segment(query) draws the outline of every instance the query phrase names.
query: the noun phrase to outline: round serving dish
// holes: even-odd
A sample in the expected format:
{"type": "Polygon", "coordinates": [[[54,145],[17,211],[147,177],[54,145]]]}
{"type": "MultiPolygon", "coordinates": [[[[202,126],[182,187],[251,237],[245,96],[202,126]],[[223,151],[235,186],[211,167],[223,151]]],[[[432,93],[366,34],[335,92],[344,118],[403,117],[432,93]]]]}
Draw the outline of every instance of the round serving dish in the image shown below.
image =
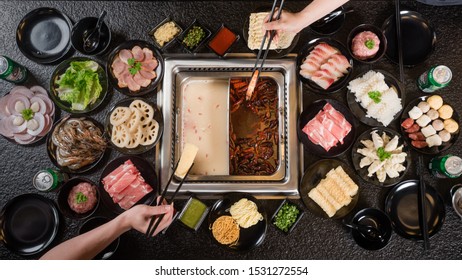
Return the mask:
{"type": "Polygon", "coordinates": [[[155,91],[159,85],[163,77],[164,67],[164,62],[163,57],[158,49],[153,45],[145,41],[139,40],[131,40],[122,43],[118,46],[109,54],[106,67],[107,72],[112,85],[120,92],[128,96],[134,97],[135,96],[141,96],[155,91]],[[146,48],[152,51],[154,56],[157,60],[158,64],[154,70],[156,77],[152,79],[148,86],[142,87],[137,91],[133,91],[126,87],[121,87],[117,78],[113,70],[112,64],[118,55],[120,51],[125,49],[129,50],[138,45],[141,49],[146,48]]]}
{"type": "Polygon", "coordinates": [[[319,20],[312,23],[309,27],[310,30],[319,35],[324,36],[329,36],[334,34],[340,30],[340,29],[344,24],[346,18],[346,14],[343,14],[336,17],[326,24],[322,19],[334,13],[340,12],[344,12],[345,8],[342,6],[338,7],[338,8],[324,16],[319,20]]]}
{"type": "Polygon", "coordinates": [[[368,64],[371,64],[376,62],[382,58],[385,55],[387,47],[387,39],[381,29],[373,25],[369,24],[361,24],[352,29],[349,34],[347,40],[347,47],[350,54],[356,61],[368,64]],[[353,53],[352,46],[353,39],[360,33],[365,31],[369,31],[373,33],[378,37],[380,41],[379,48],[376,54],[369,58],[363,59],[358,57],[353,53]]]}
{"type": "Polygon", "coordinates": [[[60,210],[63,215],[69,218],[78,220],[81,219],[85,219],[89,217],[95,213],[99,205],[100,198],[99,191],[97,184],[86,178],[80,177],[74,177],[69,180],[60,188],[58,196],[58,206],[60,210]],[[68,202],[68,198],[72,188],[81,183],[87,183],[91,185],[95,188],[96,192],[96,202],[95,206],[91,209],[84,213],[78,213],[71,209],[68,202]]]}
{"type": "Polygon", "coordinates": [[[109,89],[108,86],[108,79],[107,74],[103,66],[102,66],[96,61],[92,59],[83,57],[74,57],[64,61],[58,65],[54,71],[50,80],[50,87],[49,96],[57,106],[63,110],[73,114],[83,114],[88,113],[94,110],[100,106],[103,102],[107,95],[109,89]],[[66,101],[62,101],[59,97],[56,82],[66,71],[71,65],[71,63],[76,61],[80,62],[85,61],[92,61],[98,63],[98,68],[96,72],[98,74],[99,82],[102,88],[99,96],[92,104],[88,104],[85,109],[81,110],[72,109],[72,104],[66,101]]]}
{"type": "Polygon", "coordinates": [[[71,42],[73,47],[79,52],[85,55],[95,55],[93,56],[103,55],[107,51],[109,46],[111,42],[112,36],[111,32],[105,21],[103,21],[100,31],[100,39],[99,43],[97,47],[94,51],[90,52],[85,51],[84,46],[84,37],[85,33],[95,27],[98,21],[98,17],[85,17],[80,20],[73,26],[71,34],[71,42]]]}
{"type": "Polygon", "coordinates": [[[124,154],[135,155],[144,153],[150,150],[155,147],[158,143],[163,133],[163,117],[162,113],[158,107],[154,103],[142,98],[128,98],[122,100],[115,104],[113,108],[109,111],[106,117],[105,128],[106,126],[106,132],[109,138],[109,143],[110,141],[112,147],[118,151],[124,154]],[[154,111],[153,119],[158,123],[158,132],[156,137],[153,143],[149,145],[143,145],[139,144],[137,147],[133,148],[119,147],[113,143],[111,137],[113,130],[113,126],[110,121],[110,117],[111,115],[117,107],[129,107],[131,103],[136,100],[140,100],[146,103],[152,107],[154,111]]]}
{"type": "Polygon", "coordinates": [[[353,71],[353,59],[350,55],[345,47],[338,41],[334,39],[327,37],[323,37],[321,38],[317,38],[310,41],[302,48],[298,55],[297,60],[297,67],[298,75],[301,81],[312,91],[316,93],[325,94],[329,94],[337,92],[344,88],[348,82],[350,78],[353,71]],[[314,49],[319,43],[325,43],[335,48],[339,51],[341,55],[345,56],[351,66],[348,70],[348,72],[332,84],[325,90],[313,81],[304,77],[300,74],[301,66],[306,59],[306,58],[314,49]]]}

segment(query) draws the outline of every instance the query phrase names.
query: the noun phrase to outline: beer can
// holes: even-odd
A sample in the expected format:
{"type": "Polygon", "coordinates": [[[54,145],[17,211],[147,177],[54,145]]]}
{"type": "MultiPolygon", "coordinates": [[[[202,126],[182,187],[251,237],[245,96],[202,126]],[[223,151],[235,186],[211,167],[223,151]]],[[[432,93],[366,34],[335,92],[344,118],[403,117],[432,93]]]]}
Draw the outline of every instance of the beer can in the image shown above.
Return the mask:
{"type": "Polygon", "coordinates": [[[440,178],[459,178],[462,174],[462,158],[450,154],[445,156],[437,157],[433,158],[430,162],[429,168],[431,172],[435,177],[440,178]]]}
{"type": "Polygon", "coordinates": [[[450,82],[452,78],[452,73],[448,66],[440,65],[432,68],[420,75],[417,81],[418,86],[420,90],[427,93],[431,93],[437,90],[447,86],[450,82]]]}
{"type": "Polygon", "coordinates": [[[0,55],[0,78],[9,82],[11,82],[17,84],[22,83],[26,81],[28,76],[28,70],[23,66],[9,58],[5,56],[0,55]]]}
{"type": "Polygon", "coordinates": [[[36,189],[40,191],[46,192],[51,191],[56,189],[63,183],[69,179],[69,178],[68,174],[52,169],[48,169],[42,170],[36,173],[33,179],[33,184],[36,189]]]}

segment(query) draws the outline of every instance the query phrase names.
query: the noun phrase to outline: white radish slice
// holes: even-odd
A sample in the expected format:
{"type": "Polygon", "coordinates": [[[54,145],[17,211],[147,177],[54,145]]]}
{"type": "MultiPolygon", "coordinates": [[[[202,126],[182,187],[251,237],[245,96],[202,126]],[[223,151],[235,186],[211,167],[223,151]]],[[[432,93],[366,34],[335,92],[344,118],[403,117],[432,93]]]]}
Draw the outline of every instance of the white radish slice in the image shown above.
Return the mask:
{"type": "Polygon", "coordinates": [[[14,104],[14,110],[17,112],[22,112],[26,109],[25,104],[23,101],[19,100],[14,104]]]}
{"type": "Polygon", "coordinates": [[[29,144],[35,141],[36,137],[26,133],[24,134],[14,134],[13,138],[18,144],[25,145],[29,144]]]}
{"type": "Polygon", "coordinates": [[[12,114],[20,115],[21,113],[22,112],[17,112],[15,108],[16,108],[16,104],[20,101],[23,103],[25,108],[29,108],[30,107],[30,103],[29,98],[19,93],[14,93],[16,94],[10,94],[10,96],[7,103],[7,108],[11,115],[12,114]]]}
{"type": "Polygon", "coordinates": [[[29,89],[33,92],[35,93],[33,94],[42,94],[46,96],[47,95],[47,91],[42,87],[40,86],[34,86],[29,89]]]}
{"type": "Polygon", "coordinates": [[[31,104],[31,108],[34,112],[44,114],[47,112],[47,106],[44,100],[40,97],[34,96],[34,97],[30,99],[31,104]],[[38,111],[34,110],[34,104],[38,104],[38,111]]]}
{"type": "Polygon", "coordinates": [[[13,123],[15,126],[19,126],[23,124],[26,121],[21,117],[23,116],[15,116],[14,120],[13,118],[13,123]]]}
{"type": "Polygon", "coordinates": [[[10,92],[10,94],[14,94],[18,93],[23,95],[30,99],[31,98],[34,96],[34,92],[32,92],[29,88],[22,86],[15,86],[10,92]]]}
{"type": "Polygon", "coordinates": [[[41,137],[45,136],[50,130],[52,126],[52,120],[50,116],[48,115],[44,115],[45,121],[45,125],[43,131],[37,136],[41,137]]]}
{"type": "Polygon", "coordinates": [[[39,128],[39,124],[37,120],[33,119],[30,120],[26,122],[28,123],[26,125],[29,132],[29,130],[33,131],[37,130],[39,128]]]}
{"type": "Polygon", "coordinates": [[[0,119],[2,119],[11,115],[8,111],[7,108],[7,103],[10,95],[6,95],[0,98],[0,119]]]}
{"type": "Polygon", "coordinates": [[[0,134],[4,136],[9,138],[13,138],[13,134],[12,130],[9,127],[8,128],[6,123],[9,121],[7,117],[6,119],[1,119],[0,122],[0,134]]]}
{"type": "Polygon", "coordinates": [[[18,126],[14,125],[14,121],[16,117],[17,116],[11,115],[13,116],[10,116],[6,119],[5,120],[4,124],[5,128],[13,133],[25,133],[27,128],[27,124],[25,121],[22,125],[18,126]]]}
{"type": "Polygon", "coordinates": [[[29,122],[33,123],[36,122],[37,124],[37,126],[30,129],[27,129],[27,133],[33,136],[38,136],[44,130],[45,124],[45,118],[42,114],[38,113],[37,112],[34,116],[33,120],[29,121],[29,122]]]}
{"type": "Polygon", "coordinates": [[[54,113],[54,108],[55,108],[54,104],[49,98],[47,95],[39,94],[37,94],[33,97],[36,98],[40,98],[46,105],[46,113],[53,115],[54,113]]]}

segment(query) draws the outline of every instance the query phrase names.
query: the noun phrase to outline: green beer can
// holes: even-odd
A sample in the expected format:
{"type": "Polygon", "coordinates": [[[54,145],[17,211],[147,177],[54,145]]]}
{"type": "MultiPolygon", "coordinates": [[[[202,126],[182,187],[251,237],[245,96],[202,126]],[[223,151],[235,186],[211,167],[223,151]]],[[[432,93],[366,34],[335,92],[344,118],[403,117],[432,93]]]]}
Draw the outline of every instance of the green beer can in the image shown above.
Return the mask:
{"type": "Polygon", "coordinates": [[[28,71],[25,67],[21,65],[9,58],[5,56],[0,55],[0,78],[6,81],[17,84],[22,83],[26,81],[28,77],[28,71]]]}
{"type": "Polygon", "coordinates": [[[448,66],[440,65],[432,68],[420,75],[417,81],[418,86],[420,90],[427,93],[431,93],[437,90],[447,86],[450,82],[452,78],[452,73],[448,66]]]}
{"type": "Polygon", "coordinates": [[[58,187],[69,179],[69,176],[65,173],[49,168],[48,169],[42,170],[36,173],[36,174],[33,179],[33,184],[36,189],[40,191],[46,192],[54,190],[58,188],[58,187]]]}
{"type": "Polygon", "coordinates": [[[452,155],[448,154],[448,155],[433,158],[430,162],[429,167],[431,172],[435,177],[440,178],[459,178],[462,174],[462,158],[452,155]]]}

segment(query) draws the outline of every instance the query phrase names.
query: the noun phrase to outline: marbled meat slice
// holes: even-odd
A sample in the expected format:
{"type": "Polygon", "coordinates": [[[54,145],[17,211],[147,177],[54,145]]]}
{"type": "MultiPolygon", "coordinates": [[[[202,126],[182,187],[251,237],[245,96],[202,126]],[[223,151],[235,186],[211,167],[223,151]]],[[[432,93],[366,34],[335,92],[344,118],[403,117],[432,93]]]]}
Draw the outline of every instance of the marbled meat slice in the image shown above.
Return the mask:
{"type": "Polygon", "coordinates": [[[130,160],[125,161],[125,162],[103,178],[102,182],[106,191],[109,191],[112,186],[127,172],[135,173],[138,172],[138,171],[131,161],[132,160],[130,160]]]}
{"type": "Polygon", "coordinates": [[[111,197],[113,197],[119,194],[133,182],[137,179],[138,175],[137,173],[127,172],[125,172],[119,180],[109,189],[109,193],[111,197]]]}
{"type": "Polygon", "coordinates": [[[330,103],[326,103],[323,109],[336,123],[336,124],[342,128],[343,136],[343,138],[347,136],[351,130],[352,128],[351,124],[347,121],[343,114],[341,113],[333,107],[330,103]]]}
{"type": "Polygon", "coordinates": [[[140,177],[138,177],[138,179],[134,181],[131,185],[124,190],[124,197],[118,202],[120,207],[126,210],[130,208],[135,204],[142,198],[153,190],[152,187],[148,184],[144,182],[144,180],[140,177]]]}
{"type": "Polygon", "coordinates": [[[131,51],[126,49],[122,49],[119,53],[119,57],[122,62],[128,64],[128,59],[134,58],[133,57],[133,55],[131,51]]]}
{"type": "Polygon", "coordinates": [[[311,141],[315,144],[322,146],[327,152],[338,143],[338,141],[335,136],[331,133],[315,118],[314,118],[308,122],[303,129],[303,132],[307,134],[310,140],[311,141]]]}
{"type": "Polygon", "coordinates": [[[342,144],[343,144],[343,140],[346,135],[344,134],[344,130],[345,129],[340,126],[331,118],[329,114],[324,111],[318,113],[316,117],[321,124],[342,144]]]}
{"type": "Polygon", "coordinates": [[[131,51],[135,60],[140,62],[144,61],[145,57],[144,52],[139,46],[134,46],[131,51]]]}

